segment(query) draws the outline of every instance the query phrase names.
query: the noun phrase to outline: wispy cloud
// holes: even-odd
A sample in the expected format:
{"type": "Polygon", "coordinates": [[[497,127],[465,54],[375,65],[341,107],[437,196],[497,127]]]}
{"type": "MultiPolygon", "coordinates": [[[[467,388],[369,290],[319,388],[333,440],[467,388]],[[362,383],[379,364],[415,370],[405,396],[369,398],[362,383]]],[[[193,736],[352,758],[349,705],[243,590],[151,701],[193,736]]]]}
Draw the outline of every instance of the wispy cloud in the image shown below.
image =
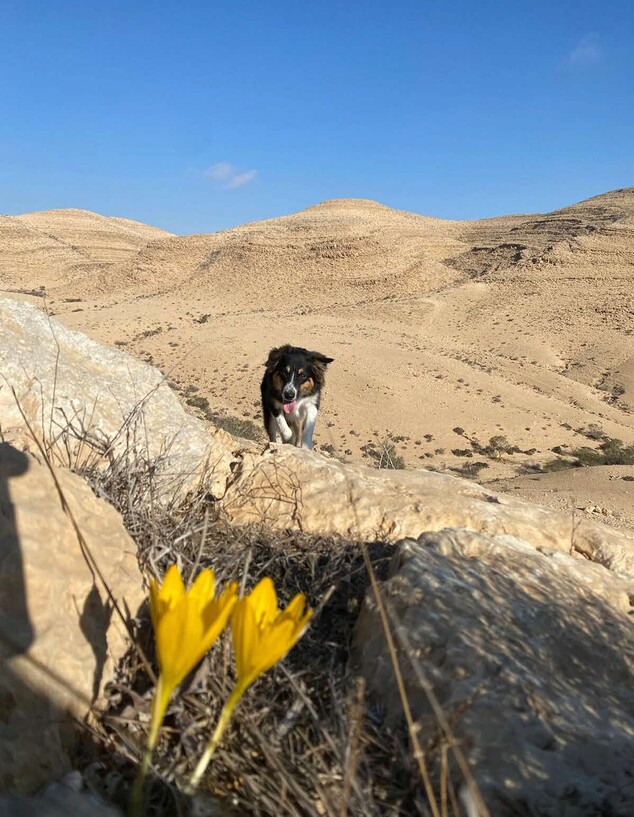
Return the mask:
{"type": "Polygon", "coordinates": [[[576,46],[568,55],[567,60],[570,64],[577,65],[593,65],[602,62],[604,55],[598,36],[595,34],[590,34],[580,40],[576,46]]]}
{"type": "Polygon", "coordinates": [[[215,181],[224,189],[234,189],[245,185],[254,180],[257,175],[257,170],[240,171],[234,164],[227,162],[219,162],[212,165],[203,171],[203,175],[215,181]]]}

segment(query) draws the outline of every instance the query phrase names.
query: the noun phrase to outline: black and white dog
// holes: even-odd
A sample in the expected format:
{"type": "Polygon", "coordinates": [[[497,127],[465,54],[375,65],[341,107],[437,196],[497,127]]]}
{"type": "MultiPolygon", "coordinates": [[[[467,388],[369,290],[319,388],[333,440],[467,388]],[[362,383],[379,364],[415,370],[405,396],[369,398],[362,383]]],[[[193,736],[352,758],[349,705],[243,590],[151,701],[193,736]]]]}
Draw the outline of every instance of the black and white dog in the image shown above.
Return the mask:
{"type": "Polygon", "coordinates": [[[325,381],[326,366],[334,360],[316,352],[309,351],[303,348],[285,345],[271,350],[265,365],[266,371],[262,381],[261,388],[264,425],[271,441],[278,442],[281,435],[281,441],[312,450],[313,433],[320,402],[321,391],[325,381]]]}

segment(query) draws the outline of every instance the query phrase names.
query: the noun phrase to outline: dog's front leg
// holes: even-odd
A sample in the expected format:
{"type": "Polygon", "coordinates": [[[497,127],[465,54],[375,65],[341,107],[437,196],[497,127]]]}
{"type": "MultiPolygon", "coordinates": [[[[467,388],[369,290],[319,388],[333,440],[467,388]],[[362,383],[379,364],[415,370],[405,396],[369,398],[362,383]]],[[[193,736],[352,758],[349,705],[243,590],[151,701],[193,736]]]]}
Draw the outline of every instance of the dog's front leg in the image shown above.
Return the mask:
{"type": "Polygon", "coordinates": [[[313,446],[313,436],[314,428],[318,411],[317,407],[313,405],[309,405],[306,410],[306,416],[305,416],[301,447],[304,449],[312,450],[313,446]]]}
{"type": "Polygon", "coordinates": [[[267,430],[270,441],[275,443],[279,442],[279,431],[277,422],[275,416],[271,414],[268,420],[268,425],[267,430]]]}
{"type": "Polygon", "coordinates": [[[303,438],[304,420],[301,416],[295,420],[292,426],[293,438],[292,436],[291,444],[297,447],[301,445],[303,438]]]}
{"type": "Polygon", "coordinates": [[[287,443],[291,440],[293,433],[289,427],[282,411],[276,416],[272,415],[269,425],[269,435],[272,441],[277,442],[278,440],[277,433],[280,432],[283,442],[287,443]]]}

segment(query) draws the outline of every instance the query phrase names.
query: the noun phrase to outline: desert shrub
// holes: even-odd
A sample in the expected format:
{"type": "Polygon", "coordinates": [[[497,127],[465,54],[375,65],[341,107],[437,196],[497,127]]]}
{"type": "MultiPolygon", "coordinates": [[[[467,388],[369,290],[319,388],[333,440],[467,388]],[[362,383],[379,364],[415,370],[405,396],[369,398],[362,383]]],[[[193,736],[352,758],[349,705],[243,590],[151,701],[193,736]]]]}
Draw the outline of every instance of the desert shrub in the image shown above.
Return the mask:
{"type": "Polygon", "coordinates": [[[531,466],[529,470],[532,472],[554,472],[566,470],[572,468],[579,467],[581,463],[577,460],[569,460],[561,458],[556,458],[537,465],[531,466]]]}
{"type": "Polygon", "coordinates": [[[612,465],[629,465],[634,464],[634,444],[627,446],[620,439],[614,438],[608,438],[602,442],[599,446],[605,460],[605,464],[612,465]]]}
{"type": "Polygon", "coordinates": [[[209,401],[207,398],[201,395],[194,395],[186,399],[186,403],[191,406],[199,409],[203,411],[208,410],[210,406],[209,401]]]}
{"type": "Polygon", "coordinates": [[[217,427],[222,429],[235,436],[254,441],[261,441],[264,437],[263,429],[257,424],[250,419],[224,415],[209,410],[205,412],[205,417],[217,427]]]}
{"type": "Polygon", "coordinates": [[[475,478],[479,475],[480,471],[489,467],[488,463],[481,461],[473,461],[475,462],[464,463],[458,468],[450,469],[467,478],[475,478]]]}
{"type": "Polygon", "coordinates": [[[482,453],[494,458],[500,458],[503,453],[510,454],[520,453],[519,447],[515,445],[511,445],[505,436],[501,435],[496,435],[491,437],[488,444],[482,449],[482,453]]]}
{"type": "Polygon", "coordinates": [[[615,438],[604,438],[597,449],[592,449],[588,447],[582,447],[571,450],[571,455],[575,457],[581,464],[589,466],[602,465],[629,465],[634,464],[634,445],[625,446],[622,440],[615,438]]]}
{"type": "Polygon", "coordinates": [[[589,424],[588,428],[582,427],[575,429],[575,432],[593,440],[602,440],[607,439],[608,435],[596,424],[589,424]]]}
{"type": "Polygon", "coordinates": [[[577,461],[586,466],[592,466],[604,464],[604,458],[601,453],[594,449],[587,447],[581,447],[571,450],[571,456],[575,457],[577,461]]]}
{"type": "Polygon", "coordinates": [[[264,434],[262,428],[251,420],[247,418],[236,417],[231,415],[225,415],[211,409],[209,401],[206,397],[192,393],[197,387],[188,387],[186,391],[189,395],[186,399],[187,404],[202,411],[206,419],[217,427],[222,429],[235,436],[254,441],[260,441],[264,439],[264,434]]]}
{"type": "Polygon", "coordinates": [[[479,455],[488,457],[494,459],[500,459],[503,453],[511,455],[517,453],[521,453],[521,449],[518,446],[510,444],[507,438],[502,435],[495,435],[490,438],[488,443],[484,445],[476,438],[467,438],[473,451],[479,455]]]}
{"type": "Polygon", "coordinates": [[[602,441],[597,448],[583,446],[568,450],[567,446],[557,445],[552,448],[552,452],[561,456],[556,459],[550,460],[540,465],[530,466],[533,471],[557,471],[577,467],[590,467],[602,465],[634,465],[634,444],[625,446],[623,441],[617,438],[610,438],[597,426],[591,427],[585,430],[584,436],[602,441]]]}
{"type": "Polygon", "coordinates": [[[369,443],[362,447],[362,453],[373,461],[376,467],[382,469],[403,469],[406,467],[404,458],[398,453],[393,438],[389,435],[374,443],[369,443]]]}

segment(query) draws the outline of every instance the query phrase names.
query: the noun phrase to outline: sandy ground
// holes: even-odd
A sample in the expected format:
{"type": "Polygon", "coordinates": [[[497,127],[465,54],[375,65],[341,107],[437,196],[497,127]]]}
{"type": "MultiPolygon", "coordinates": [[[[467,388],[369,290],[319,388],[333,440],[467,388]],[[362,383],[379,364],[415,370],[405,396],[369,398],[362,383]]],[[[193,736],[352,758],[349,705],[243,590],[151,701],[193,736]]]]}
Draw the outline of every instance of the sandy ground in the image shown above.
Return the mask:
{"type": "Polygon", "coordinates": [[[603,509],[616,524],[633,525],[633,483],[606,467],[575,469],[536,476],[530,472],[558,458],[552,447],[598,446],[598,432],[634,444],[634,188],[609,193],[550,214],[513,216],[474,222],[450,222],[397,211],[366,200],[334,200],[283,218],[250,224],[215,234],[178,237],[134,222],[73,210],[0,217],[1,290],[36,301],[70,326],[158,365],[185,400],[208,404],[211,411],[260,424],[259,385],[269,347],[287,342],[318,350],[333,358],[316,431],[316,446],[340,458],[373,462],[368,449],[388,437],[408,468],[454,469],[536,500],[603,509]],[[491,451],[485,451],[491,437],[505,437],[491,451]]]}

